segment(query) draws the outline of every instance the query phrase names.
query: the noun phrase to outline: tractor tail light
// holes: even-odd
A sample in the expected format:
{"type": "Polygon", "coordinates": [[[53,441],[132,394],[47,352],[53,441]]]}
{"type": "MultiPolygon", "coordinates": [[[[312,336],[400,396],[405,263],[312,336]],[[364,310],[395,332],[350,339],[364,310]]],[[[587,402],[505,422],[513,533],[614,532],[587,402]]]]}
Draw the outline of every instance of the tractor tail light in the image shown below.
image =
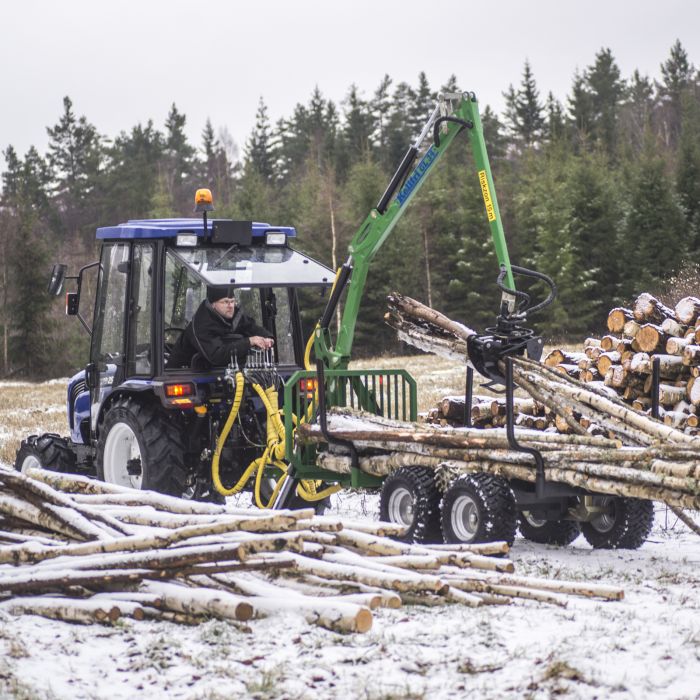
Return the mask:
{"type": "Polygon", "coordinates": [[[165,395],[169,398],[176,398],[190,396],[195,393],[193,384],[189,383],[174,383],[174,384],[165,384],[165,395]]]}
{"type": "Polygon", "coordinates": [[[301,391],[314,392],[317,388],[318,384],[317,379],[313,378],[306,379],[301,379],[299,383],[299,387],[301,391]]]}
{"type": "Polygon", "coordinates": [[[299,386],[300,392],[304,395],[307,400],[313,400],[316,391],[318,387],[318,380],[314,378],[309,378],[307,379],[300,379],[299,386]]]}

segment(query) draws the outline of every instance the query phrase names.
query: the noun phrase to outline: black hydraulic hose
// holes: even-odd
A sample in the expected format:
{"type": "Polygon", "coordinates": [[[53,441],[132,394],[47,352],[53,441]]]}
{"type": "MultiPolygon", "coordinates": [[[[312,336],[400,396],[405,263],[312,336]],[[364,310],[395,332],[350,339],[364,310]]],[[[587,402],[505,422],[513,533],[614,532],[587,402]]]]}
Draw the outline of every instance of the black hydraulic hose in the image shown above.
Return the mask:
{"type": "Polygon", "coordinates": [[[392,178],[387,188],[383,194],[376,208],[381,215],[386,211],[390,201],[403,181],[405,176],[415,161],[418,151],[415,146],[411,146],[407,151],[398,168],[392,178]]]}
{"type": "Polygon", "coordinates": [[[337,278],[333,291],[325,308],[320,321],[320,328],[324,330],[328,328],[333,318],[335,311],[352,270],[352,266],[346,262],[342,266],[337,278]]]}
{"type": "Polygon", "coordinates": [[[514,265],[511,265],[511,272],[543,281],[551,289],[546,299],[532,307],[528,308],[530,301],[530,296],[523,292],[511,290],[502,283],[506,275],[506,268],[503,264],[497,280],[497,285],[502,291],[510,294],[521,300],[519,307],[519,311],[525,312],[529,315],[545,308],[553,302],[557,294],[556,284],[549,276],[543,273],[514,265]]]}
{"type": "MultiPolygon", "coordinates": [[[[496,284],[501,291],[509,294],[520,300],[518,304],[518,311],[525,310],[529,306],[531,298],[530,295],[524,292],[516,290],[512,290],[503,283],[507,273],[507,269],[505,265],[501,265],[500,273],[499,273],[496,284]]],[[[512,265],[510,269],[514,269],[512,265]]]]}
{"type": "Polygon", "coordinates": [[[537,271],[515,266],[511,266],[512,270],[518,274],[520,274],[544,281],[549,288],[550,292],[547,298],[538,304],[528,310],[528,314],[539,311],[547,307],[555,300],[557,293],[556,283],[547,275],[537,271]]]}
{"type": "Polygon", "coordinates": [[[434,124],[434,143],[437,148],[440,144],[439,127],[443,122],[450,122],[460,124],[464,128],[472,129],[474,126],[473,122],[467,120],[463,120],[452,116],[444,116],[437,119],[434,124]]]}

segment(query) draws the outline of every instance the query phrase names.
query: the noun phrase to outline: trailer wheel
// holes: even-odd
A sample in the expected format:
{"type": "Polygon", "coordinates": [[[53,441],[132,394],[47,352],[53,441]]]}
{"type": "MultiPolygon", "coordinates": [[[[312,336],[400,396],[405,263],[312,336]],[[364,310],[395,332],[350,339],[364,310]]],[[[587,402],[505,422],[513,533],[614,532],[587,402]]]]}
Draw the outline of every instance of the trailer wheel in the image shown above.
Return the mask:
{"type": "Polygon", "coordinates": [[[398,539],[406,542],[427,543],[443,542],[440,526],[440,494],[435,483],[433,470],[418,466],[399,468],[385,479],[380,493],[380,519],[407,527],[406,534],[398,539]]]}
{"type": "Polygon", "coordinates": [[[519,518],[519,529],[522,536],[526,539],[535,543],[565,546],[571,544],[581,533],[580,524],[570,520],[548,520],[538,518],[528,511],[523,511],[519,518]]]}
{"type": "Polygon", "coordinates": [[[513,544],[517,525],[517,518],[514,496],[506,480],[494,475],[483,473],[464,474],[455,479],[444,493],[442,504],[442,529],[445,543],[476,543],[498,541],[506,541],[509,546],[513,544]]]}
{"type": "Polygon", "coordinates": [[[68,445],[68,441],[56,434],[44,434],[40,436],[33,435],[23,440],[16,454],[15,467],[19,472],[26,473],[29,468],[41,468],[61,472],[74,472],[76,459],[74,454],[68,445]]]}
{"type": "Polygon", "coordinates": [[[97,477],[106,482],[138,489],[151,490],[179,497],[185,492],[187,471],[184,460],[185,447],[182,440],[180,429],[173,418],[165,413],[156,404],[136,400],[130,396],[120,396],[108,410],[101,425],[97,448],[97,477]]]}
{"type": "Polygon", "coordinates": [[[624,497],[604,496],[596,496],[594,500],[594,505],[606,508],[605,512],[598,515],[592,520],[581,524],[581,529],[585,538],[593,548],[610,549],[637,549],[644,543],[652,528],[654,517],[654,509],[652,501],[624,497]]]}

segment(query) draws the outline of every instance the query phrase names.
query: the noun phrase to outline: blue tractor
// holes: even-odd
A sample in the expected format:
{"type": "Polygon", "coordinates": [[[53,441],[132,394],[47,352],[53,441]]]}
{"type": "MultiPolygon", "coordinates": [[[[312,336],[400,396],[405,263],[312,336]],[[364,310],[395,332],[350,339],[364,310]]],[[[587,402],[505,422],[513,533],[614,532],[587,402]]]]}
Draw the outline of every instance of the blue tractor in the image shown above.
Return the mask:
{"type": "MultiPolygon", "coordinates": [[[[36,466],[95,476],[106,482],[190,498],[219,500],[235,486],[250,488],[251,464],[260,459],[266,445],[269,402],[250,387],[276,385],[303,367],[305,345],[300,316],[300,298],[316,297],[333,283],[334,271],[291,247],[296,234],[295,228],[248,221],[207,220],[206,212],[212,208],[208,189],[197,192],[197,211],[203,211],[203,218],[136,220],[96,230],[102,245],[99,261],[83,267],[75,277],[66,276],[66,265],[54,265],[48,292],[59,296],[67,279],[77,288],[66,294],[66,313],[77,316],[91,336],[89,363],[69,381],[67,396],[69,438],[47,433],[22,440],[14,466],[23,471],[36,466]],[[196,355],[190,367],[168,367],[169,353],[211,287],[233,288],[238,304],[275,339],[273,350],[252,352],[246,359],[233,358],[228,367],[212,367],[196,355]],[[92,323],[81,312],[81,293],[90,268],[97,269],[97,286],[92,323]],[[221,437],[234,398],[239,404],[224,441],[221,437]],[[245,392],[236,392],[236,382],[243,388],[243,364],[249,386],[245,392]],[[212,482],[212,462],[216,467],[217,489],[212,482]]],[[[267,477],[256,480],[263,499],[274,490],[275,480],[267,477]]]]}

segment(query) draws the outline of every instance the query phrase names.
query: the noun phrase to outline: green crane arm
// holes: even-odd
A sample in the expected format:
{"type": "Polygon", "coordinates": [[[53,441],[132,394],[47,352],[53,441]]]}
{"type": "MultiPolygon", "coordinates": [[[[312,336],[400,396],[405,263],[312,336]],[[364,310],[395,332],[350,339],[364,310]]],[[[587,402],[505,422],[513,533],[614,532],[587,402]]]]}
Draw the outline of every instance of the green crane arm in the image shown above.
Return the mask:
{"type": "MultiPolygon", "coordinates": [[[[460,131],[467,128],[476,166],[494,246],[500,266],[505,267],[504,285],[511,290],[515,289],[508,252],[482,129],[476,98],[473,93],[441,94],[438,104],[414,145],[408,151],[377,207],[372,210],[356,232],[349,246],[349,258],[339,271],[335,286],[315,333],[314,346],[315,355],[328,369],[346,369],[350,358],[355,330],[370,263],[392,231],[411,201],[460,131]],[[329,328],[342,292],[349,279],[348,293],[334,347],[329,328]],[[422,143],[429,137],[435,137],[417,165],[413,166],[422,143]]],[[[504,293],[504,301],[511,309],[515,298],[504,293]]]]}

